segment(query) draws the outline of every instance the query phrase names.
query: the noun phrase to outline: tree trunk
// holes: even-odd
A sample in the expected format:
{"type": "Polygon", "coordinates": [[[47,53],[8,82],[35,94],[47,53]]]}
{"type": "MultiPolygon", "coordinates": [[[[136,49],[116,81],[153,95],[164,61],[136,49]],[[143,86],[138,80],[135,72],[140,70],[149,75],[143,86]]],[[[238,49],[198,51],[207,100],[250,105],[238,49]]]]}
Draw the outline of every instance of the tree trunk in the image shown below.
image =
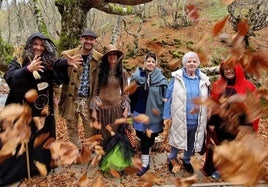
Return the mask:
{"type": "Polygon", "coordinates": [[[112,44],[116,44],[117,42],[118,35],[121,29],[122,20],[122,16],[118,15],[116,24],[113,30],[112,35],[111,42],[112,44]]]}
{"type": "Polygon", "coordinates": [[[76,47],[79,43],[79,39],[81,35],[87,24],[87,13],[90,9],[82,9],[82,7],[79,1],[73,1],[70,3],[62,1],[56,1],[55,4],[57,7],[62,17],[61,18],[62,27],[60,36],[59,49],[60,53],[63,49],[64,50],[76,47]]]}

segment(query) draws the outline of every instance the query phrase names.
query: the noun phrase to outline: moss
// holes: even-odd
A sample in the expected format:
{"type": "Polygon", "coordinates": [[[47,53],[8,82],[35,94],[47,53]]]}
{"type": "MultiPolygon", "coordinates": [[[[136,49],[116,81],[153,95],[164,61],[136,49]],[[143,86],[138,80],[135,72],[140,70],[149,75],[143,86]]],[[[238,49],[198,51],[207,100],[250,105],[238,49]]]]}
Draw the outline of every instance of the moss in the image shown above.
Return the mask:
{"type": "Polygon", "coordinates": [[[0,59],[1,63],[6,64],[8,64],[13,58],[14,47],[6,42],[4,41],[3,40],[0,34],[0,59]]]}
{"type": "Polygon", "coordinates": [[[117,6],[114,4],[110,3],[108,4],[109,8],[113,11],[111,12],[115,12],[123,14],[130,14],[134,13],[134,10],[132,6],[127,6],[123,7],[117,6]]]}
{"type": "Polygon", "coordinates": [[[169,51],[171,55],[172,53],[174,59],[175,58],[180,58],[180,60],[183,56],[184,54],[185,53],[179,50],[174,50],[176,51],[169,51]]]}

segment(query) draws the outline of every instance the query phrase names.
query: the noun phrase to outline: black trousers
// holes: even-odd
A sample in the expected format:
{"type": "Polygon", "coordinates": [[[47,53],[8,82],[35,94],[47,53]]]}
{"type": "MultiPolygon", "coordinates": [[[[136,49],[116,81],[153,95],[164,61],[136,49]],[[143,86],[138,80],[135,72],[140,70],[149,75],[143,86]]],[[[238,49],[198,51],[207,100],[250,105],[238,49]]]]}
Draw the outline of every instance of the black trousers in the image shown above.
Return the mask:
{"type": "Polygon", "coordinates": [[[150,147],[152,147],[155,141],[155,137],[157,137],[159,133],[153,133],[152,132],[151,137],[148,137],[145,132],[139,131],[136,130],[136,134],[137,136],[140,140],[140,145],[142,154],[147,155],[149,154],[150,147]]]}

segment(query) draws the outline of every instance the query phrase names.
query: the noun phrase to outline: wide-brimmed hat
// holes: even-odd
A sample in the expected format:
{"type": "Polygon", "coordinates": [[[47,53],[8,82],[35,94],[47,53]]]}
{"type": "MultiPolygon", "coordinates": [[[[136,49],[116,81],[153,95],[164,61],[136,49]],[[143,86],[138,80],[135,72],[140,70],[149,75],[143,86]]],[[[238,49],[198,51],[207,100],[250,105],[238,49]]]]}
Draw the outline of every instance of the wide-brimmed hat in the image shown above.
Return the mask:
{"type": "Polygon", "coordinates": [[[90,30],[86,30],[82,33],[81,37],[87,36],[91,36],[95,38],[99,37],[98,36],[97,34],[90,30]]]}
{"type": "Polygon", "coordinates": [[[118,57],[118,58],[122,56],[123,54],[123,52],[119,50],[118,50],[116,46],[112,44],[108,44],[110,45],[106,46],[104,52],[105,50],[104,54],[101,59],[102,59],[102,60],[107,58],[108,54],[112,52],[116,52],[118,57]]]}

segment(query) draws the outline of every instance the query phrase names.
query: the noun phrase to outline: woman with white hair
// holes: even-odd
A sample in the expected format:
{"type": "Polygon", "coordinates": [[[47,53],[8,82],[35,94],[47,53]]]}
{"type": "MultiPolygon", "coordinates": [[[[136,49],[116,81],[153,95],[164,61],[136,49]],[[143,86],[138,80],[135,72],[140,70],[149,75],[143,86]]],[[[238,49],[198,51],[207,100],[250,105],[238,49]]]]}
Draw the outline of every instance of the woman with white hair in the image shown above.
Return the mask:
{"type": "Polygon", "coordinates": [[[177,160],[177,156],[180,150],[183,150],[183,167],[190,173],[195,173],[190,162],[190,157],[196,152],[200,152],[203,144],[207,120],[207,109],[203,106],[197,106],[192,103],[192,99],[199,97],[206,98],[208,97],[210,84],[208,76],[201,72],[199,68],[200,62],[198,55],[194,52],[189,51],[182,58],[183,67],[180,69],[172,73],[172,78],[168,86],[166,96],[166,100],[164,107],[164,112],[163,117],[165,126],[166,125],[171,122],[171,125],[169,135],[169,143],[171,147],[171,152],[168,157],[168,166],[171,173],[172,171],[172,167],[171,160],[177,160]]]}

